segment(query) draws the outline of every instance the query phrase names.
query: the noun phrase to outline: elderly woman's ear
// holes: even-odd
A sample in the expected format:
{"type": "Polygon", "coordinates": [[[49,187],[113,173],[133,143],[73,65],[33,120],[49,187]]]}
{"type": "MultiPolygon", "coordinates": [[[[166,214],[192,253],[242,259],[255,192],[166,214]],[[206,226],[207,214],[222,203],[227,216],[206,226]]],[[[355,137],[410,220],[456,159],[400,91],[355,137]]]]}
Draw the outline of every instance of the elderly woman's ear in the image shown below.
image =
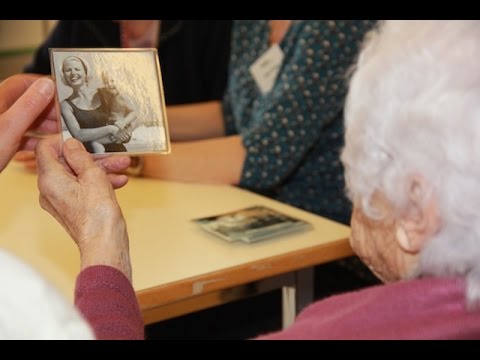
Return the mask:
{"type": "Polygon", "coordinates": [[[426,241],[439,231],[441,224],[437,201],[430,184],[421,175],[412,175],[408,181],[408,203],[405,212],[401,216],[396,227],[396,239],[400,247],[406,252],[414,254],[420,252],[425,245],[426,241]]]}

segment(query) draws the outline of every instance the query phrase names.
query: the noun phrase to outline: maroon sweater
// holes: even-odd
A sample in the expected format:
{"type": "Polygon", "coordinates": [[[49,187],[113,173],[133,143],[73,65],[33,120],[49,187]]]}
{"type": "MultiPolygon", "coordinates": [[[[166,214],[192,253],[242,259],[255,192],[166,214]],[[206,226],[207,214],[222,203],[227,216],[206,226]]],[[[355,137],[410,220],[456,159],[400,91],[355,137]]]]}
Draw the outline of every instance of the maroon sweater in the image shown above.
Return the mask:
{"type": "Polygon", "coordinates": [[[405,281],[372,287],[357,291],[331,297],[308,306],[298,317],[292,326],[283,331],[261,337],[261,339],[480,339],[480,311],[467,312],[465,306],[465,283],[463,279],[457,278],[426,278],[409,281],[405,281]]]}
{"type": "Polygon", "coordinates": [[[76,281],[75,298],[75,304],[82,314],[91,326],[97,339],[104,340],[140,340],[144,339],[144,326],[142,317],[133,287],[130,282],[123,273],[112,267],[99,265],[90,267],[82,271],[78,276],[76,281]]]}
{"type": "MultiPolygon", "coordinates": [[[[480,311],[468,312],[465,308],[465,281],[459,278],[427,278],[376,286],[328,298],[310,305],[299,315],[294,324],[285,330],[263,336],[258,339],[480,339],[480,311]]],[[[75,297],[75,303],[91,325],[98,339],[144,339],[143,322],[133,288],[127,278],[118,270],[105,266],[95,266],[86,269],[78,276],[75,297]]]]}

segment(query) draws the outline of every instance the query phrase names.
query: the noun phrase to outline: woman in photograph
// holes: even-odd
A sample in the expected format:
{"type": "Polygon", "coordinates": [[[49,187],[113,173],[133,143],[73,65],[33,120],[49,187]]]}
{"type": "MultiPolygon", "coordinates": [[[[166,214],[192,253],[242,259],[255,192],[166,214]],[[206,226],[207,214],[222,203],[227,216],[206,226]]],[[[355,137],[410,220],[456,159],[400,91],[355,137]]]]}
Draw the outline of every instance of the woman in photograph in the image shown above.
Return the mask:
{"type": "Polygon", "coordinates": [[[116,136],[120,131],[119,127],[108,124],[108,113],[102,104],[98,93],[98,89],[89,87],[89,78],[91,73],[85,61],[79,57],[75,56],[69,56],[64,59],[62,66],[62,75],[65,84],[72,88],[73,92],[70,96],[62,101],[60,105],[62,117],[68,130],[72,136],[82,142],[88,151],[92,153],[101,152],[122,152],[126,151],[125,146],[121,143],[123,139],[117,139],[116,136]],[[113,141],[100,145],[97,140],[107,137],[108,135],[113,141]]]}

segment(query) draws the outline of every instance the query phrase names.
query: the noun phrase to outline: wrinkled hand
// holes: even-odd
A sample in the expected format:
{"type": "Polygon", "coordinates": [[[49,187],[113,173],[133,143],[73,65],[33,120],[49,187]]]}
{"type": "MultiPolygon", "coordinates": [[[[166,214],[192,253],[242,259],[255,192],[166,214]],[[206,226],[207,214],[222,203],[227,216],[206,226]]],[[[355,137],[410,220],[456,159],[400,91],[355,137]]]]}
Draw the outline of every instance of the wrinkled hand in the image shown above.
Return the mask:
{"type": "Polygon", "coordinates": [[[102,159],[103,163],[96,163],[81,143],[74,139],[69,139],[62,144],[58,135],[57,136],[40,141],[36,148],[39,175],[38,180],[38,187],[40,191],[40,205],[53,216],[67,231],[76,243],[80,251],[81,259],[81,269],[96,265],[106,265],[114,267],[121,271],[131,280],[131,270],[128,241],[128,236],[124,219],[113,189],[125,185],[128,180],[127,176],[107,173],[112,170],[117,171],[126,170],[131,160],[127,157],[111,157],[102,159]]]}
{"type": "Polygon", "coordinates": [[[28,130],[38,132],[44,134],[49,134],[57,132],[58,127],[56,113],[53,104],[54,84],[51,79],[32,74],[18,74],[7,79],[0,84],[0,172],[4,169],[15,153],[19,150],[32,150],[38,141],[38,138],[24,138],[25,134],[28,130]]]}

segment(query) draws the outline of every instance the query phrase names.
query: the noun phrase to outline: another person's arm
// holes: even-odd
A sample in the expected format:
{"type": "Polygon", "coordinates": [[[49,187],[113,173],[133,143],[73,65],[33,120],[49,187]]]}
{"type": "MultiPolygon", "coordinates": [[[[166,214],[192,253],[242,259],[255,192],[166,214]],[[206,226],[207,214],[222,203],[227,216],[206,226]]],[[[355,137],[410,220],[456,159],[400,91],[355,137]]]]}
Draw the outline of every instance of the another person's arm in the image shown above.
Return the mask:
{"type": "Polygon", "coordinates": [[[224,122],[222,110],[222,105],[220,101],[210,101],[208,102],[168,106],[167,109],[167,115],[171,141],[182,141],[199,140],[224,136],[225,134],[224,122]]]}
{"type": "MultiPolygon", "coordinates": [[[[75,303],[92,327],[98,339],[144,339],[143,321],[131,282],[131,270],[128,235],[125,220],[116,199],[113,187],[120,187],[127,183],[126,175],[106,174],[104,170],[94,162],[91,156],[77,140],[69,139],[61,145],[58,138],[52,138],[41,141],[36,147],[39,175],[38,182],[41,206],[59,221],[74,240],[79,248],[81,261],[81,272],[76,280],[75,303]],[[62,152],[65,161],[61,161],[62,152]]],[[[119,172],[129,165],[129,159],[125,157],[110,157],[110,168],[116,167],[119,172]]]]}
{"type": "Polygon", "coordinates": [[[236,184],[240,181],[242,170],[246,155],[246,151],[240,136],[226,136],[221,103],[216,101],[203,103],[173,106],[168,107],[167,113],[171,138],[178,141],[172,144],[172,153],[167,156],[157,156],[151,155],[143,157],[143,168],[140,175],[149,177],[170,180],[226,184],[236,184]]]}
{"type": "MultiPolygon", "coordinates": [[[[234,123],[235,110],[238,109],[237,101],[254,99],[231,99],[228,93],[224,99],[223,108],[218,103],[215,111],[210,108],[199,109],[193,106],[187,111],[187,106],[169,109],[169,125],[173,140],[191,140],[199,133],[204,139],[208,134],[220,136],[224,133],[234,135],[225,138],[200,141],[190,141],[172,144],[172,155],[165,157],[145,157],[143,175],[165,179],[237,184],[258,190],[266,190],[280,184],[295,171],[313,145],[317,143],[324,128],[341,115],[345,90],[343,73],[340,66],[346,71],[351,61],[345,56],[342,63],[328,64],[316,51],[309,55],[307,47],[299,46],[293,55],[286,59],[274,88],[269,95],[262,98],[258,97],[259,104],[250,115],[251,119],[241,121],[252,124],[243,129],[237,129],[234,123]],[[216,133],[204,133],[209,129],[222,129],[216,133]],[[217,114],[211,124],[207,115],[217,114]],[[320,97],[324,103],[319,102],[320,97]]],[[[247,86],[256,86],[248,71],[248,66],[237,59],[238,64],[232,60],[231,69],[239,69],[241,76],[249,77],[247,86]]],[[[305,41],[310,40],[313,48],[323,46],[321,40],[313,33],[303,34],[305,41]]],[[[332,56],[339,50],[329,47],[328,54],[332,56]]],[[[312,22],[312,26],[319,27],[319,22],[312,22]]],[[[234,53],[243,50],[233,48],[234,53]]],[[[234,44],[241,43],[241,39],[234,44]]]]}
{"type": "Polygon", "coordinates": [[[172,144],[172,152],[168,156],[148,155],[143,157],[143,168],[141,174],[143,176],[168,180],[172,180],[188,182],[198,182],[224,184],[237,184],[240,180],[246,153],[241,137],[237,135],[200,141],[180,142],[172,144]]]}

